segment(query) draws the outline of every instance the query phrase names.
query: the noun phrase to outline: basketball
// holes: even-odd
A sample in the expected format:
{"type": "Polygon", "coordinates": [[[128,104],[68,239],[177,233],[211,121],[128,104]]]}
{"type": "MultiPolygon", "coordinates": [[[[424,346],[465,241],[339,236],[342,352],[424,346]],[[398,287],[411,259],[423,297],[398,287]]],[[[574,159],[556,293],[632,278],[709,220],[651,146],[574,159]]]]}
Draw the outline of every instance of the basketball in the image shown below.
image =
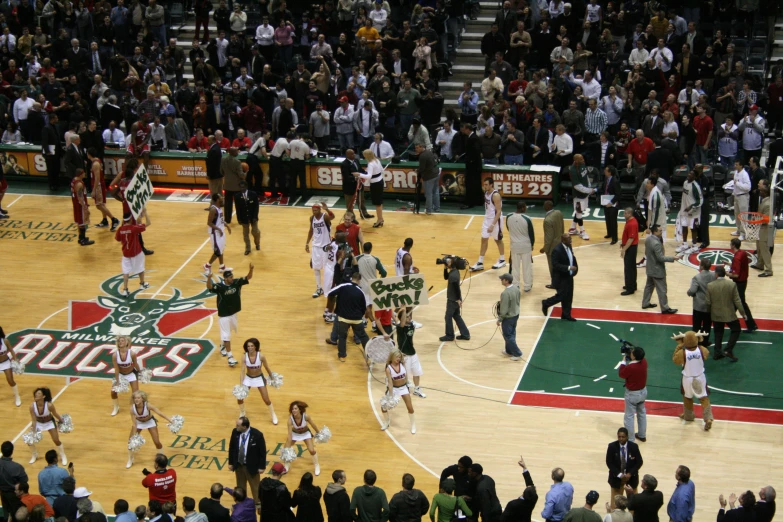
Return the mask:
{"type": "Polygon", "coordinates": [[[249,165],[245,162],[243,162],[241,163],[243,172],[247,173],[249,170],[249,165]]]}

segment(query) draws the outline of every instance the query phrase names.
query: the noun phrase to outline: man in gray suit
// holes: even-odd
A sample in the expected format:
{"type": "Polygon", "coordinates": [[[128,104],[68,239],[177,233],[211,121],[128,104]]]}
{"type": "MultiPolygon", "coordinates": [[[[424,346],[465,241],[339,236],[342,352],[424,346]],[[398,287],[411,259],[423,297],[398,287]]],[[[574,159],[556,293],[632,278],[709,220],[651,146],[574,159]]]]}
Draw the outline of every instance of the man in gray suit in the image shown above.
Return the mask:
{"type": "MultiPolygon", "coordinates": [[[[554,209],[553,201],[549,200],[544,202],[544,209],[546,213],[543,226],[544,230],[544,246],[540,249],[540,253],[544,253],[547,258],[550,276],[550,282],[552,279],[553,269],[552,265],[551,254],[554,249],[561,241],[561,237],[564,232],[564,219],[562,213],[558,210],[554,209]]],[[[552,282],[545,287],[551,289],[555,289],[552,282]]]]}
{"type": "Polygon", "coordinates": [[[699,273],[695,275],[692,279],[690,287],[686,293],[693,298],[693,331],[698,332],[702,331],[707,334],[702,343],[705,346],[710,346],[709,339],[712,324],[709,309],[706,303],[706,299],[707,285],[716,280],[716,276],[711,270],[711,261],[707,259],[700,259],[699,273]]]}
{"type": "Polygon", "coordinates": [[[169,150],[174,150],[187,151],[187,142],[190,137],[190,132],[186,123],[182,118],[177,118],[173,115],[169,113],[165,130],[165,135],[169,150]]]}
{"type": "Polygon", "coordinates": [[[738,360],[733,354],[733,349],[740,335],[741,327],[735,311],[739,311],[742,317],[746,319],[746,314],[741,302],[736,284],[729,279],[724,278],[726,274],[724,266],[717,266],[715,270],[716,280],[707,285],[706,302],[715,330],[715,349],[713,358],[717,360],[727,356],[733,363],[738,360]],[[727,324],[731,332],[725,351],[722,350],[723,330],[727,324]]]}
{"type": "Polygon", "coordinates": [[[647,278],[643,294],[642,309],[649,309],[658,306],[650,303],[653,287],[656,290],[663,314],[676,314],[678,310],[668,307],[666,273],[665,262],[671,263],[681,258],[681,253],[674,257],[666,256],[663,243],[661,227],[657,224],[653,224],[650,229],[651,233],[645,240],[646,274],[647,278]]]}

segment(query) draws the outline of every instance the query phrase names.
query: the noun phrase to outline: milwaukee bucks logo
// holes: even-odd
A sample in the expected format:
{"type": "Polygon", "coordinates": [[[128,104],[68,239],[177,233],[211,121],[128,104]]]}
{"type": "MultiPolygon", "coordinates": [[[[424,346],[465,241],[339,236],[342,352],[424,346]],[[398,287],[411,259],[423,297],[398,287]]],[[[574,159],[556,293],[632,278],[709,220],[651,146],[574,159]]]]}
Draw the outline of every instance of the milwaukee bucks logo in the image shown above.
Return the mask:
{"type": "MultiPolygon", "coordinates": [[[[734,255],[731,250],[718,248],[707,248],[695,253],[691,254],[680,259],[680,263],[695,269],[699,270],[699,265],[702,259],[708,259],[711,264],[711,270],[714,270],[716,266],[723,265],[729,265],[733,262],[734,255]]],[[[754,264],[758,261],[755,252],[748,251],[750,264],[754,264]]]]}

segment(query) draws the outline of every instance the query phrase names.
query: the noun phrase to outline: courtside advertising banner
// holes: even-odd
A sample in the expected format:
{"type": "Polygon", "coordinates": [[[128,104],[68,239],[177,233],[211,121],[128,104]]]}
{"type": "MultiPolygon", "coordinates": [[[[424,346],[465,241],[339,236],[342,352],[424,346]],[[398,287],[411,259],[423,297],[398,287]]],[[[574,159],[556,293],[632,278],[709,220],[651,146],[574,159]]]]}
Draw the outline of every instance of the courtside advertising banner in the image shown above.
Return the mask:
{"type": "Polygon", "coordinates": [[[150,179],[145,167],[142,163],[137,170],[125,191],[125,197],[128,203],[134,218],[138,220],[143,212],[145,205],[152,197],[154,190],[150,179]]]}
{"type": "Polygon", "coordinates": [[[417,274],[410,274],[404,276],[390,277],[374,280],[370,285],[370,296],[373,306],[377,309],[387,309],[411,306],[425,305],[429,303],[424,276],[417,274]]]}

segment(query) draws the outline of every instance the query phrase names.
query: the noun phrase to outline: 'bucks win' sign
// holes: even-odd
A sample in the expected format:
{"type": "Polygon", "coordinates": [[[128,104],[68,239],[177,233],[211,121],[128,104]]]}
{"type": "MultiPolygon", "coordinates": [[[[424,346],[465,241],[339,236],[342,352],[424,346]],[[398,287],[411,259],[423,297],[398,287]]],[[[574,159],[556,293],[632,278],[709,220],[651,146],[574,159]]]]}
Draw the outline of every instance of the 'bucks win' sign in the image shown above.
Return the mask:
{"type": "Polygon", "coordinates": [[[125,191],[125,197],[129,205],[131,211],[135,219],[139,219],[147,202],[151,199],[154,190],[145,166],[141,164],[127,187],[125,191]]]}
{"type": "Polygon", "coordinates": [[[374,280],[370,285],[370,296],[374,307],[378,309],[386,309],[407,306],[425,305],[429,303],[427,292],[425,286],[424,276],[416,274],[410,274],[403,276],[382,278],[374,280]]]}

